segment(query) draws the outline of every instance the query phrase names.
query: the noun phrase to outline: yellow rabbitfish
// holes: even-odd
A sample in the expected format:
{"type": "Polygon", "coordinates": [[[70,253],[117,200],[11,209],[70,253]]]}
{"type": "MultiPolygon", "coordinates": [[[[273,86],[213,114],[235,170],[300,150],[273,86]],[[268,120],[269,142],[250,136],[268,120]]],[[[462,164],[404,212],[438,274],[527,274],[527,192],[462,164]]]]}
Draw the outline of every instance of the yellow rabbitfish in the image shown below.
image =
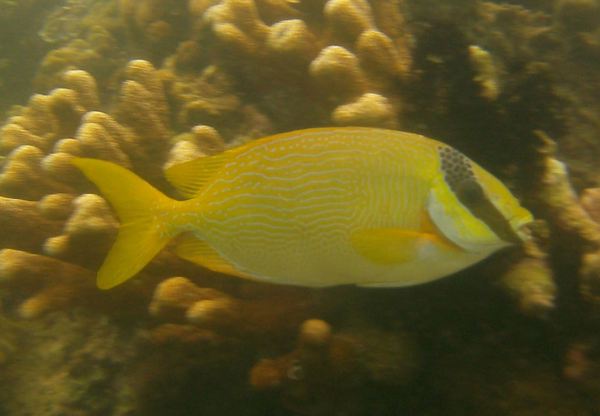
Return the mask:
{"type": "Polygon", "coordinates": [[[533,219],[500,181],[456,150],[440,142],[415,134],[380,129],[351,127],[307,129],[263,138],[219,154],[176,165],[166,170],[166,177],[187,200],[179,201],[169,198],[123,167],[101,160],[77,158],[73,162],[101,191],[114,208],[121,222],[117,239],[98,273],[98,286],[105,289],[118,285],[136,274],[173,238],[178,236],[177,255],[218,272],[275,283],[317,287],[347,284],[367,286],[406,286],[431,281],[467,267],[505,246],[519,242],[527,236],[522,227],[533,219]]]}

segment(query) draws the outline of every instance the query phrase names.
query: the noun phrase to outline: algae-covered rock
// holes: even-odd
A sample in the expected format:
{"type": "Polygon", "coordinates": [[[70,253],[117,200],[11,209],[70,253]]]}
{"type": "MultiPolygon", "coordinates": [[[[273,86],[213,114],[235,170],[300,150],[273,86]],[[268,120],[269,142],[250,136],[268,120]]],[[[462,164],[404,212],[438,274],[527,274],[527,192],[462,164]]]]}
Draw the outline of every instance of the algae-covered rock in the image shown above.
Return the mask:
{"type": "Polygon", "coordinates": [[[67,314],[55,314],[22,327],[27,335],[16,338],[19,359],[4,362],[0,376],[3,387],[0,393],[0,408],[6,414],[18,416],[32,415],[99,414],[126,415],[134,409],[134,398],[128,373],[136,350],[136,333],[125,331],[104,319],[79,313],[76,318],[67,314]]]}
{"type": "Polygon", "coordinates": [[[251,386],[259,391],[268,390],[279,390],[286,407],[300,413],[319,414],[342,414],[349,411],[356,411],[360,414],[383,411],[385,404],[369,402],[368,397],[370,389],[384,389],[390,386],[403,386],[410,382],[417,372],[419,365],[419,356],[417,346],[414,339],[406,333],[390,333],[371,328],[355,328],[334,332],[329,324],[319,319],[311,319],[303,322],[299,331],[296,349],[282,357],[262,359],[253,366],[249,378],[251,386]]]}

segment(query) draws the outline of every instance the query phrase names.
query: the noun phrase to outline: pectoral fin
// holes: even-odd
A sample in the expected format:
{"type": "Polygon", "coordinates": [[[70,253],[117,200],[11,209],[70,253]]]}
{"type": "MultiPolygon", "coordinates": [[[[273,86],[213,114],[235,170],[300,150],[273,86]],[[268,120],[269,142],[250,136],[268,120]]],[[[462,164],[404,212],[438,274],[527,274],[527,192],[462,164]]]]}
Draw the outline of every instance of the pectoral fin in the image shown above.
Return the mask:
{"type": "Polygon", "coordinates": [[[175,251],[177,255],[184,259],[200,265],[204,267],[217,272],[245,278],[252,277],[240,271],[232,264],[206,242],[197,238],[191,233],[186,233],[179,237],[175,251]]]}
{"type": "Polygon", "coordinates": [[[412,230],[408,230],[393,228],[381,228],[361,231],[354,234],[351,238],[351,242],[356,251],[369,260],[377,264],[388,265],[411,262],[417,258],[422,247],[427,244],[438,246],[441,249],[455,249],[435,234],[412,230]]]}

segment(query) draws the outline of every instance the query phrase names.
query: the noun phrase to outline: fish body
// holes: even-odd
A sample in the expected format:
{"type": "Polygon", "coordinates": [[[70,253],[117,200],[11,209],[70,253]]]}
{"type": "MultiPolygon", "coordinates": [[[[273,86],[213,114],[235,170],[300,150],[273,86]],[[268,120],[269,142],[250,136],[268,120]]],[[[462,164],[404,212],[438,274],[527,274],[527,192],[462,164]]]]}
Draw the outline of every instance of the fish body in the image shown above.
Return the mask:
{"type": "Polygon", "coordinates": [[[404,286],[426,282],[458,271],[523,238],[522,226],[532,220],[531,216],[497,179],[456,150],[440,142],[414,134],[373,128],[324,128],[295,131],[260,139],[218,155],[202,158],[171,167],[166,172],[167,178],[188,200],[178,201],[168,198],[127,170],[109,162],[79,158],[73,161],[100,189],[115,209],[121,221],[120,235],[99,272],[98,285],[108,289],[133,276],[171,239],[178,236],[177,253],[182,257],[216,271],[275,283],[317,287],[347,284],[370,286],[404,286]]]}

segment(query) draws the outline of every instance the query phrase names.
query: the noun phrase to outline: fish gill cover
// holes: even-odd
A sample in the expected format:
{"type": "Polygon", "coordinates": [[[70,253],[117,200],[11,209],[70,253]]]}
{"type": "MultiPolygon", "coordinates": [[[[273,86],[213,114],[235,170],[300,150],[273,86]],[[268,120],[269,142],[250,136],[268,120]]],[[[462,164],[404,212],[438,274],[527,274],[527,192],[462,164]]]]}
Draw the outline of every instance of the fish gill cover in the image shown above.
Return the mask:
{"type": "Polygon", "coordinates": [[[415,415],[593,415],[599,411],[600,220],[599,215],[600,99],[594,86],[600,85],[600,3],[596,0],[511,1],[371,0],[156,0],[84,1],[30,0],[0,2],[0,105],[7,112],[0,134],[0,415],[263,415],[267,414],[338,415],[406,414],[415,415]],[[347,287],[316,290],[260,284],[216,274],[178,259],[169,246],[134,280],[106,293],[95,288],[95,273],[115,237],[118,224],[106,202],[69,161],[75,156],[99,158],[127,167],[170,196],[175,192],[162,177],[164,168],[280,131],[332,125],[378,126],[422,133],[452,145],[502,179],[537,217],[533,241],[441,282],[406,289],[370,290],[347,287]]]}

